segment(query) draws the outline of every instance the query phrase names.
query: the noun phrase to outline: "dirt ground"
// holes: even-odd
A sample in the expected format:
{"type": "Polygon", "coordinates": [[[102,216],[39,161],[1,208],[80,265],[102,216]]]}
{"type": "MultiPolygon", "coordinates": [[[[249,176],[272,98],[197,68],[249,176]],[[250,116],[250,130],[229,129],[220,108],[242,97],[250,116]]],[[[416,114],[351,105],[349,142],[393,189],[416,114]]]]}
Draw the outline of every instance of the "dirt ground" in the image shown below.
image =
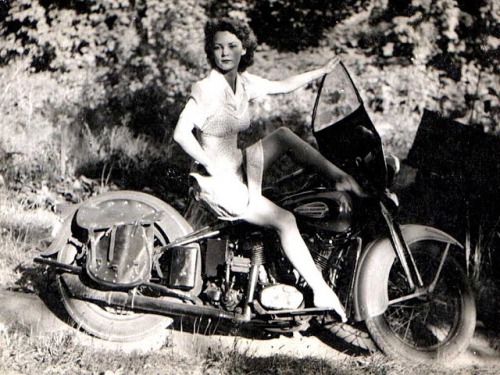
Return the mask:
{"type": "MultiPolygon", "coordinates": [[[[298,358],[306,356],[331,361],[335,361],[348,358],[349,354],[337,350],[315,336],[305,336],[298,334],[267,339],[258,339],[218,334],[203,335],[169,328],[146,340],[118,344],[97,339],[75,330],[54,314],[40,298],[34,294],[30,294],[0,290],[0,332],[13,324],[20,324],[25,327],[34,335],[42,335],[50,333],[66,331],[74,333],[79,344],[107,350],[118,350],[126,352],[159,350],[167,348],[175,353],[186,355],[191,355],[204,352],[209,347],[214,348],[235,350],[247,356],[260,357],[269,357],[277,355],[285,355],[298,358]]],[[[500,366],[500,352],[490,347],[486,333],[482,324],[478,322],[475,335],[467,351],[463,353],[455,360],[454,365],[477,365],[500,366]]]]}

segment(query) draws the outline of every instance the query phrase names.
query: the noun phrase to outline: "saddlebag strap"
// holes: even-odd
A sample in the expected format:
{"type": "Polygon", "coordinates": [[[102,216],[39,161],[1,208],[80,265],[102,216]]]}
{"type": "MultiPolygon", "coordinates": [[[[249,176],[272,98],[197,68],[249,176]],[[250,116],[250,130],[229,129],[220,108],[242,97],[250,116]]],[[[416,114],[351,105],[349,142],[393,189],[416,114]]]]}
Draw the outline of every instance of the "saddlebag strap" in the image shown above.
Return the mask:
{"type": "Polygon", "coordinates": [[[152,264],[153,240],[153,225],[128,224],[126,225],[116,225],[106,229],[89,229],[89,247],[88,258],[86,264],[87,272],[92,279],[111,288],[120,288],[136,286],[148,280],[150,275],[152,264]]]}
{"type": "Polygon", "coordinates": [[[139,285],[149,279],[153,261],[154,223],[162,219],[163,212],[159,211],[147,204],[133,199],[112,199],[84,204],[78,209],[75,220],[77,226],[85,230],[88,236],[86,241],[88,249],[86,267],[88,275],[97,282],[112,288],[128,288],[139,285]]]}

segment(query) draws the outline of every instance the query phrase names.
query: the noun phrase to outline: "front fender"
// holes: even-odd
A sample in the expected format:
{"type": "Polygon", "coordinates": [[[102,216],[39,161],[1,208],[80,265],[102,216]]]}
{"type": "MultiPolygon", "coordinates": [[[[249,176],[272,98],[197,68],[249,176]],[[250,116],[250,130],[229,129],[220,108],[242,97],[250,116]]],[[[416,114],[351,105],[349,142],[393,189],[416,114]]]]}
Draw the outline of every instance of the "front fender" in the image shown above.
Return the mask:
{"type": "MultiPolygon", "coordinates": [[[[395,252],[390,239],[386,237],[377,239],[368,244],[361,256],[357,274],[355,280],[354,293],[353,297],[354,303],[355,320],[359,321],[382,314],[386,309],[388,305],[388,291],[387,291],[389,272],[396,256],[395,252]]],[[[434,228],[426,226],[410,224],[401,226],[403,236],[408,245],[419,241],[430,240],[451,244],[463,249],[463,246],[454,238],[446,233],[434,228]]]]}

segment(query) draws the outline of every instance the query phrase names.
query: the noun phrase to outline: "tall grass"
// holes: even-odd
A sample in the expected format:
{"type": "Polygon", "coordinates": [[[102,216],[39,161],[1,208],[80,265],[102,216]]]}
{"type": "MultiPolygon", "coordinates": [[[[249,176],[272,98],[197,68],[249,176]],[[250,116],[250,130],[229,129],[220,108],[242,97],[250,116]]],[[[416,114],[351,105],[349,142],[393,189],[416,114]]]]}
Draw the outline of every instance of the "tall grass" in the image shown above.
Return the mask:
{"type": "Polygon", "coordinates": [[[498,296],[500,289],[500,278],[498,274],[497,265],[499,257],[498,253],[500,250],[500,217],[493,215],[483,215],[479,221],[472,227],[470,217],[467,217],[467,225],[465,239],[465,250],[467,265],[468,276],[475,293],[478,312],[478,319],[486,326],[490,329],[493,336],[490,345],[498,350],[499,344],[499,340],[498,333],[500,329],[498,325],[498,320],[500,317],[500,303],[498,296]]]}
{"type": "Polygon", "coordinates": [[[0,189],[0,287],[16,287],[16,283],[21,277],[20,273],[24,266],[32,267],[32,257],[38,254],[36,249],[42,239],[50,236],[52,228],[56,226],[59,220],[56,214],[41,207],[31,208],[26,200],[19,201],[17,195],[4,189],[0,189]]]}
{"type": "Polygon", "coordinates": [[[84,124],[84,129],[82,139],[83,148],[78,155],[74,155],[77,164],[86,163],[100,163],[113,162],[117,163],[123,168],[129,167],[132,163],[136,163],[143,160],[152,160],[170,153],[170,147],[156,143],[143,134],[134,135],[130,129],[126,125],[106,127],[99,131],[92,131],[87,124],[84,124]]]}
{"type": "MultiPolygon", "coordinates": [[[[29,62],[20,59],[14,63],[4,66],[0,70],[0,81],[2,89],[0,93],[0,129],[0,173],[5,173],[9,180],[19,176],[35,177],[49,176],[59,169],[60,139],[60,128],[62,120],[58,114],[59,104],[68,96],[69,88],[59,85],[56,78],[48,72],[36,75],[30,73],[29,62]]],[[[67,110],[66,116],[71,115],[67,110]]]]}
{"type": "Polygon", "coordinates": [[[143,135],[134,134],[128,127],[128,116],[124,114],[120,123],[115,124],[103,123],[91,131],[85,122],[84,111],[94,108],[104,100],[101,83],[92,81],[92,74],[88,77],[84,74],[72,76],[71,82],[64,81],[67,77],[63,75],[58,76],[45,71],[33,74],[29,67],[29,62],[20,59],[0,69],[0,162],[0,174],[9,182],[31,183],[46,180],[54,182],[66,177],[72,177],[82,164],[95,163],[114,163],[124,167],[139,160],[152,160],[160,154],[168,154],[171,150],[163,144],[161,140],[153,140],[143,135]]]}

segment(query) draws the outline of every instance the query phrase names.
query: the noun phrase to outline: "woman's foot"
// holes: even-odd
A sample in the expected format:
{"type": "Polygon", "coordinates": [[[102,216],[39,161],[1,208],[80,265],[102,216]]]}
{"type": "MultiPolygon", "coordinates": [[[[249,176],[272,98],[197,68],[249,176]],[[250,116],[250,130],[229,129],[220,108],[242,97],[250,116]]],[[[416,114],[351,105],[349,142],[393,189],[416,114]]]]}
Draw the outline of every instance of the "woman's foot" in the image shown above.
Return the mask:
{"type": "Polygon", "coordinates": [[[333,309],[339,315],[343,323],[347,322],[347,317],[343,307],[338,297],[334,291],[329,288],[325,288],[324,290],[318,291],[314,291],[314,303],[315,307],[327,309],[333,309]]]}

